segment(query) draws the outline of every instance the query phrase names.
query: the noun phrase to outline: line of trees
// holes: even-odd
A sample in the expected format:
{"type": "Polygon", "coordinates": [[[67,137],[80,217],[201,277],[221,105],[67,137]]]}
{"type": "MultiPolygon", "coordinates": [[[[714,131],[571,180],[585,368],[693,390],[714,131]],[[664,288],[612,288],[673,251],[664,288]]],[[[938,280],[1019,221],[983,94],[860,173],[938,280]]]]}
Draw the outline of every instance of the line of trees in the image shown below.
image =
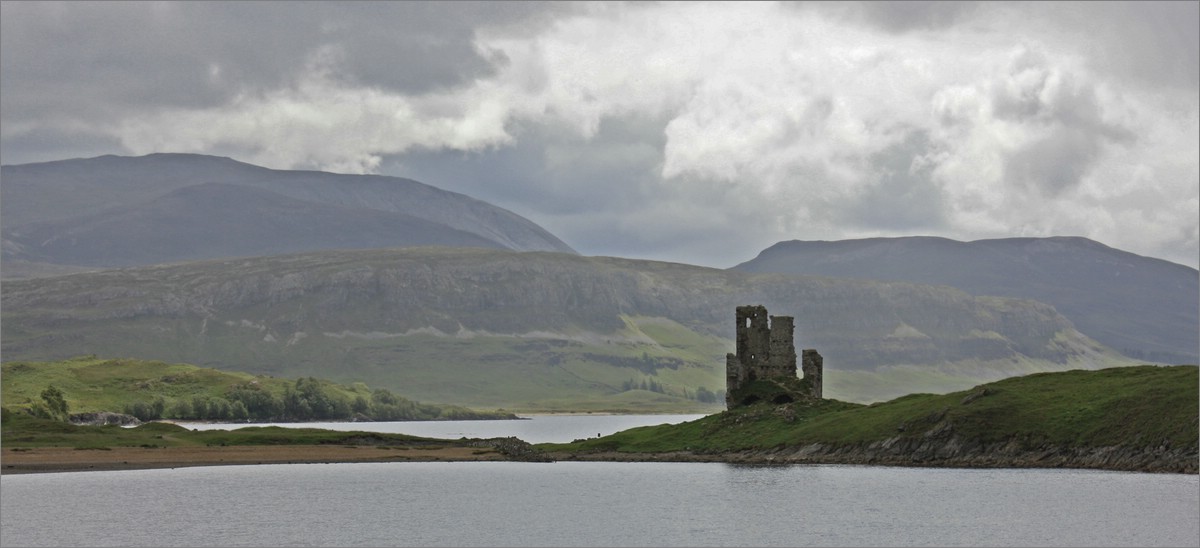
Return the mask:
{"type": "Polygon", "coordinates": [[[162,419],[189,420],[277,422],[335,421],[352,420],[387,421],[412,420],[464,420],[501,418],[502,413],[480,412],[457,406],[422,404],[396,395],[385,389],[372,390],[369,398],[359,395],[351,400],[328,389],[313,377],[298,379],[279,397],[253,384],[244,384],[233,387],[221,397],[196,396],[168,401],[159,395],[150,401],[134,402],[125,406],[124,412],[143,421],[162,419]]]}
{"type": "Polygon", "coordinates": [[[666,390],[663,384],[657,382],[653,379],[644,379],[639,383],[632,379],[630,379],[623,382],[622,387],[622,391],[627,391],[639,389],[659,393],[665,394],[666,390]]]}
{"type": "MultiPolygon", "coordinates": [[[[653,392],[665,394],[669,393],[665,385],[652,379],[643,379],[639,382],[633,379],[629,379],[622,382],[621,391],[640,390],[645,390],[653,392]]],[[[724,400],[725,394],[724,390],[714,392],[702,386],[693,393],[685,388],[682,393],[683,397],[705,403],[715,403],[724,400]]]]}

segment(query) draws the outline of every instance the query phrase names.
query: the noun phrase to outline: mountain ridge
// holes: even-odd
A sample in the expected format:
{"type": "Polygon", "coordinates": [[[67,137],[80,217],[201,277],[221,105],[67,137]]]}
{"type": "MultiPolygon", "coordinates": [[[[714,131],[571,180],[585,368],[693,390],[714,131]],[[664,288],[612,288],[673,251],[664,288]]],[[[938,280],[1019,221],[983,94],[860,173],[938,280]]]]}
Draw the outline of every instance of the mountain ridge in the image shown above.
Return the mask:
{"type": "MultiPolygon", "coordinates": [[[[347,224],[363,221],[357,217],[378,218],[380,213],[394,214],[393,223],[405,218],[412,229],[415,218],[424,221],[419,235],[400,230],[401,237],[381,242],[387,231],[368,231],[363,241],[354,241],[356,231],[342,231],[347,247],[387,247],[418,244],[448,244],[465,232],[478,237],[471,246],[487,240],[489,247],[576,253],[572,248],[541,227],[514,213],[468,196],[400,177],[338,174],[315,171],[275,170],[222,157],[192,154],[158,153],[138,157],[106,156],[0,167],[4,182],[0,213],[4,237],[4,259],[62,265],[81,265],[72,249],[42,249],[44,242],[65,234],[86,232],[98,216],[107,216],[112,235],[96,234],[97,241],[115,235],[161,238],[164,234],[185,232],[190,226],[179,226],[182,221],[162,214],[153,225],[118,224],[137,215],[137,209],[190,186],[213,184],[245,187],[247,191],[270,192],[294,202],[308,202],[328,215],[338,211],[347,224]]],[[[98,266],[113,267],[210,258],[214,255],[157,257],[146,248],[137,253],[109,254],[98,266]]],[[[239,208],[239,194],[230,192],[223,202],[209,203],[195,214],[220,217],[226,208],[239,208]]],[[[315,250],[321,247],[272,249],[272,238],[258,238],[255,247],[263,254],[315,250]]],[[[302,222],[303,218],[283,219],[280,229],[268,231],[278,235],[302,222]]],[[[211,222],[192,225],[198,231],[211,229],[211,222]]],[[[251,232],[234,241],[242,243],[257,236],[251,232]]],[[[167,256],[174,246],[166,245],[167,256]]]]}
{"type": "Polygon", "coordinates": [[[1008,238],[966,242],[936,237],[904,237],[830,241],[791,240],[768,247],[755,258],[730,269],[748,272],[772,272],[941,285],[959,288],[971,294],[1033,299],[1052,305],[1086,334],[1131,357],[1167,363],[1196,363],[1200,358],[1200,272],[1184,265],[1122,251],[1082,237],[1008,238]]]}
{"type": "Polygon", "coordinates": [[[35,252],[25,252],[27,258],[49,262],[64,256],[72,256],[74,264],[93,267],[130,266],[232,257],[249,257],[330,249],[444,245],[499,248],[503,245],[478,235],[405,214],[304,201],[262,189],[223,183],[201,183],[179,188],[135,205],[117,206],[64,221],[34,222],[24,226],[19,236],[26,240],[39,242],[35,252]],[[125,259],[114,265],[113,256],[125,259]]]}

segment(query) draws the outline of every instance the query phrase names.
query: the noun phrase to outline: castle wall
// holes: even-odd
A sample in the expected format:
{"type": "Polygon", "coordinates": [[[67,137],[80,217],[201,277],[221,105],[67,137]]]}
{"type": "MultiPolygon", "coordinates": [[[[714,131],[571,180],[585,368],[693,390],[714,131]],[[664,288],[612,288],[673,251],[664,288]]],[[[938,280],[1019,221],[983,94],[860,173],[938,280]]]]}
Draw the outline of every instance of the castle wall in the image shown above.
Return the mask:
{"type": "Polygon", "coordinates": [[[812,394],[818,399],[823,397],[823,357],[814,349],[804,349],[802,353],[802,364],[803,378],[811,380],[812,394]]]}

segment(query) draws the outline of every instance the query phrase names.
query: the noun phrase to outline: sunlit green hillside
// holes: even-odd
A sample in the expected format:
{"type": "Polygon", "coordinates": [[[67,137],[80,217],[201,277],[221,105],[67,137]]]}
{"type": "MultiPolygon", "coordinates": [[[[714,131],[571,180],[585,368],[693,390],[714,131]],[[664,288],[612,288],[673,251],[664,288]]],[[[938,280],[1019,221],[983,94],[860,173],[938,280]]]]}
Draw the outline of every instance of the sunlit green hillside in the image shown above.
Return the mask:
{"type": "Polygon", "coordinates": [[[107,412],[132,414],[145,421],[158,418],[233,421],[258,420],[380,420],[508,418],[510,413],[477,411],[457,406],[426,404],[402,398],[384,389],[372,389],[362,382],[348,386],[310,377],[293,380],[153,361],[126,359],[108,359],[86,356],[57,362],[13,362],[3,364],[0,379],[3,406],[14,411],[46,412],[46,391],[57,391],[65,402],[69,414],[107,412]]]}

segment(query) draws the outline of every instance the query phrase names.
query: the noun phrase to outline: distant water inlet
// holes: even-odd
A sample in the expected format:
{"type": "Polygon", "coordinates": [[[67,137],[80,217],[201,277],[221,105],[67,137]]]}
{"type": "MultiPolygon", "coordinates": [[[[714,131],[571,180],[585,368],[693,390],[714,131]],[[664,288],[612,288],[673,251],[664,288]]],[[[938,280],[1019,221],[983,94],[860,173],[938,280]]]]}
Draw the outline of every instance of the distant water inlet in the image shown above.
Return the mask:
{"type": "Polygon", "coordinates": [[[6,546],[868,546],[1195,546],[1200,538],[1198,476],[1042,469],[933,469],[830,465],[765,466],[683,463],[610,463],[588,462],[530,463],[397,463],[231,466],[131,471],[8,475],[0,477],[0,536],[6,546]]]}
{"type": "MultiPolygon", "coordinates": [[[[588,414],[584,415],[542,415],[526,416],[521,420],[418,421],[370,422],[270,423],[275,426],[290,427],[317,428],[342,431],[354,430],[387,433],[398,433],[441,439],[515,437],[531,443],[564,443],[579,439],[608,435],[635,427],[686,422],[705,417],[700,414],[666,415],[619,415],[588,414]]],[[[219,429],[234,429],[246,426],[264,426],[269,424],[199,423],[181,422],[181,426],[202,430],[219,429]]]]}

